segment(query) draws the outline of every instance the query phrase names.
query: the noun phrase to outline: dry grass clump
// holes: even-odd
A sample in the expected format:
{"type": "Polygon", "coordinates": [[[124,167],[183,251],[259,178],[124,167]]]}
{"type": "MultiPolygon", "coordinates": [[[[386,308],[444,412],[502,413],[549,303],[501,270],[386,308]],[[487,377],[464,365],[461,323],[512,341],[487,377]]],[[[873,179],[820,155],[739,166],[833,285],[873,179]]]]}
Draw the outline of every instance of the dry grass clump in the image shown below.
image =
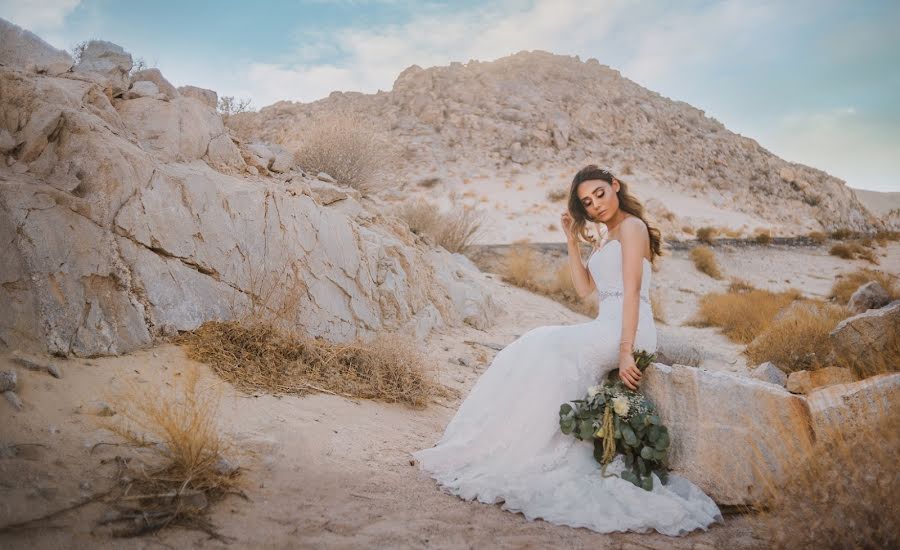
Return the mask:
{"type": "Polygon", "coordinates": [[[713,240],[718,233],[718,230],[715,228],[710,226],[706,226],[700,228],[696,230],[696,237],[699,241],[704,242],[708,244],[712,244],[713,240]]]}
{"type": "Polygon", "coordinates": [[[708,247],[704,246],[697,246],[691,250],[690,256],[696,268],[700,271],[716,279],[721,279],[723,275],[717,263],[714,252],[708,247]]]}
{"type": "Polygon", "coordinates": [[[830,238],[837,240],[844,240],[857,237],[857,232],[854,231],[847,228],[840,228],[835,230],[830,233],[830,238]]]}
{"type": "Polygon", "coordinates": [[[304,170],[313,174],[324,172],[333,177],[338,184],[350,186],[365,194],[370,193],[382,184],[394,155],[387,139],[364,122],[350,115],[335,114],[313,121],[303,133],[303,140],[295,156],[297,163],[304,170]]]}
{"type": "Polygon", "coordinates": [[[418,181],[417,185],[424,188],[429,189],[434,187],[442,181],[439,177],[428,177],[418,181]]]}
{"type": "Polygon", "coordinates": [[[695,231],[693,227],[685,225],[680,229],[685,233],[690,235],[694,235],[695,231]]]}
{"type": "Polygon", "coordinates": [[[785,372],[816,369],[830,365],[828,357],[832,347],[829,338],[829,334],[839,322],[851,315],[845,307],[819,302],[808,301],[801,303],[796,303],[777,319],[773,320],[764,331],[749,344],[745,353],[755,365],[769,360],[785,372]]]}
{"type": "Polygon", "coordinates": [[[154,391],[133,385],[112,400],[114,410],[118,413],[106,427],[143,451],[137,457],[126,462],[119,482],[123,492],[112,499],[115,513],[109,514],[102,523],[113,527],[113,536],[136,536],[174,525],[202,530],[217,538],[222,538],[205,517],[209,505],[230,493],[239,494],[237,486],[240,469],[230,463],[223,455],[230,447],[218,430],[219,393],[211,388],[201,389],[199,370],[190,367],[178,381],[154,391]]]}
{"type": "Polygon", "coordinates": [[[817,231],[812,231],[806,236],[811,240],[817,244],[823,244],[827,239],[827,234],[817,231]]]}
{"type": "Polygon", "coordinates": [[[800,298],[800,292],[794,289],[777,293],[754,288],[750,290],[730,291],[723,293],[711,293],[701,297],[697,314],[688,324],[695,326],[714,326],[721,327],[724,334],[734,341],[747,345],[767,329],[778,312],[800,298]]]}
{"type": "Polygon", "coordinates": [[[547,191],[547,199],[554,202],[562,201],[566,199],[568,195],[568,191],[565,189],[552,189],[547,191]]]}
{"type": "Polygon", "coordinates": [[[451,252],[458,253],[465,253],[477,238],[482,228],[484,217],[482,212],[474,209],[462,207],[446,213],[441,212],[437,206],[424,199],[419,198],[414,200],[406,201],[395,210],[396,215],[405,221],[413,233],[430,236],[440,246],[451,252]]]}
{"type": "Polygon", "coordinates": [[[770,483],[773,503],[758,525],[761,537],[772,540],[775,548],[785,549],[804,548],[900,548],[900,524],[896,521],[900,508],[900,481],[895,459],[900,453],[900,417],[883,411],[870,421],[859,422],[854,428],[834,426],[816,433],[816,442],[809,456],[794,468],[787,483],[770,483]]]}
{"type": "Polygon", "coordinates": [[[756,233],[754,240],[759,244],[764,245],[768,245],[772,243],[772,238],[771,233],[767,230],[761,230],[756,233]]]}
{"type": "Polygon", "coordinates": [[[351,343],[333,343],[323,340],[295,336],[266,323],[213,322],[208,322],[182,338],[190,358],[209,364],[220,377],[244,391],[255,392],[302,394],[321,391],[352,397],[404,403],[417,408],[424,407],[432,397],[446,395],[425,368],[425,362],[414,343],[407,337],[396,334],[380,334],[370,341],[357,340],[351,343]]]}
{"type": "Polygon", "coordinates": [[[578,296],[571,278],[570,270],[567,261],[562,262],[554,268],[541,261],[537,253],[524,244],[510,249],[504,260],[501,275],[504,281],[514,285],[551,298],[575,311],[594,318],[598,313],[598,305],[595,297],[583,299],[578,296]]]}
{"type": "Polygon", "coordinates": [[[880,271],[863,268],[840,276],[835,281],[831,290],[830,297],[840,304],[847,304],[855,291],[861,286],[873,281],[878,283],[888,293],[892,300],[900,299],[900,287],[896,276],[880,271]]]}
{"type": "Polygon", "coordinates": [[[866,260],[874,264],[878,264],[879,262],[872,249],[867,246],[864,241],[853,241],[845,243],[838,243],[830,247],[829,254],[845,259],[855,259],[857,258],[866,260]]]}

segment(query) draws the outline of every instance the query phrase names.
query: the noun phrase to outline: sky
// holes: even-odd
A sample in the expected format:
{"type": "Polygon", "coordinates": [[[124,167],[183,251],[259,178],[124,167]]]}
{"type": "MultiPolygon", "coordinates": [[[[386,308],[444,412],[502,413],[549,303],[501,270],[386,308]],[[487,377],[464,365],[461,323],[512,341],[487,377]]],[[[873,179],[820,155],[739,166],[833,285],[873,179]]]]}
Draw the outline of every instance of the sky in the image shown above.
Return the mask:
{"type": "Polygon", "coordinates": [[[771,0],[541,0],[447,1],[373,0],[240,1],[0,0],[0,16],[32,31],[56,47],[69,50],[81,41],[97,38],[117,43],[152,67],[158,67],[175,86],[190,84],[216,90],[220,95],[251,99],[256,109],[279,100],[314,101],[336,90],[372,93],[390,89],[398,73],[412,64],[426,67],[473,59],[488,61],[523,50],[541,50],[599,60],[639,84],[672,99],[689,103],[783,158],[813,166],[847,181],[854,188],[900,192],[900,11],[900,1],[771,0]]]}

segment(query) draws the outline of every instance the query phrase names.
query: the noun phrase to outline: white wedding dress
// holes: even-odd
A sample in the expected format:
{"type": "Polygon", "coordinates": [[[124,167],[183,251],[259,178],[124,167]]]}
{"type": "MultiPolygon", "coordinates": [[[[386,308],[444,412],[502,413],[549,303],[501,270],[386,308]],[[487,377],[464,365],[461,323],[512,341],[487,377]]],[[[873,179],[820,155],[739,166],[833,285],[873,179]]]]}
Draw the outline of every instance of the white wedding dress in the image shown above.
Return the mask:
{"type": "MultiPolygon", "coordinates": [[[[561,404],[584,396],[588,387],[599,383],[609,371],[617,367],[622,317],[622,266],[621,243],[613,239],[592,254],[587,264],[599,292],[599,314],[595,320],[575,325],[543,326],[531,329],[498,353],[487,370],[482,374],[434,447],[412,453],[425,473],[436,479],[443,490],[467,500],[476,498],[483,503],[503,503],[502,509],[522,513],[529,521],[540,518],[551,523],[586,528],[600,532],[625,531],[644,532],[654,529],[666,535],[681,535],[723,519],[719,507],[691,481],[671,473],[666,486],[653,474],[654,489],[649,492],[617,477],[601,477],[600,466],[593,457],[593,444],[560,432],[558,412],[561,404]]],[[[655,351],[657,339],[649,298],[651,263],[644,258],[640,292],[639,319],[633,348],[655,351]]],[[[625,468],[621,454],[608,466],[606,472],[618,474],[625,468]]]]}

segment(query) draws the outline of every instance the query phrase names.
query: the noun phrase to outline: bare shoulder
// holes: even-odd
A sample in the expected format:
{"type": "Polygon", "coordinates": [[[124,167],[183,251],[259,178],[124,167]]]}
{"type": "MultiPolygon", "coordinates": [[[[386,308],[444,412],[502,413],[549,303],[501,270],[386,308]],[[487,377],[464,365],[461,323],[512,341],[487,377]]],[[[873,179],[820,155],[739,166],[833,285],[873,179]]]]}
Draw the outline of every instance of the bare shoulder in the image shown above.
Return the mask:
{"type": "Polygon", "coordinates": [[[635,239],[649,238],[648,228],[644,221],[636,216],[628,216],[621,224],[621,232],[624,237],[635,239]]]}

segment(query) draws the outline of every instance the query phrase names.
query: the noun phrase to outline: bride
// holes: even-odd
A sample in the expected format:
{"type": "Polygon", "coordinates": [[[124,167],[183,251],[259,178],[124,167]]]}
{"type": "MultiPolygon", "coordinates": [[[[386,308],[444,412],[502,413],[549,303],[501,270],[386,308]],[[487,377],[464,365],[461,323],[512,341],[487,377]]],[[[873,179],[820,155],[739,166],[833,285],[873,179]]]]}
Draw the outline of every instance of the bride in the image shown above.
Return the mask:
{"type": "MultiPolygon", "coordinates": [[[[642,205],[611,172],[589,165],[574,175],[569,194],[568,211],[560,218],[568,241],[569,262],[574,286],[582,298],[596,289],[599,295],[599,313],[595,320],[579,324],[543,326],[528,331],[498,353],[467,396],[436,445],[413,453],[423,471],[435,479],[445,492],[485,503],[503,503],[502,509],[522,513],[528,521],[540,518],[554,524],[583,527],[599,532],[626,531],[644,532],[654,529],[666,535],[681,535],[723,519],[718,506],[691,481],[671,473],[665,486],[653,473],[653,491],[646,491],[616,476],[602,477],[590,443],[560,432],[558,414],[561,403],[583,397],[588,387],[597,384],[616,367],[624,384],[633,389],[639,388],[642,378],[631,353],[635,348],[655,352],[657,339],[649,297],[652,261],[661,253],[661,232],[645,223],[642,205]],[[585,228],[587,221],[605,225],[607,231],[585,264],[579,252],[579,238],[594,243],[585,228]]],[[[626,466],[620,454],[605,470],[619,475],[626,466]]]]}

